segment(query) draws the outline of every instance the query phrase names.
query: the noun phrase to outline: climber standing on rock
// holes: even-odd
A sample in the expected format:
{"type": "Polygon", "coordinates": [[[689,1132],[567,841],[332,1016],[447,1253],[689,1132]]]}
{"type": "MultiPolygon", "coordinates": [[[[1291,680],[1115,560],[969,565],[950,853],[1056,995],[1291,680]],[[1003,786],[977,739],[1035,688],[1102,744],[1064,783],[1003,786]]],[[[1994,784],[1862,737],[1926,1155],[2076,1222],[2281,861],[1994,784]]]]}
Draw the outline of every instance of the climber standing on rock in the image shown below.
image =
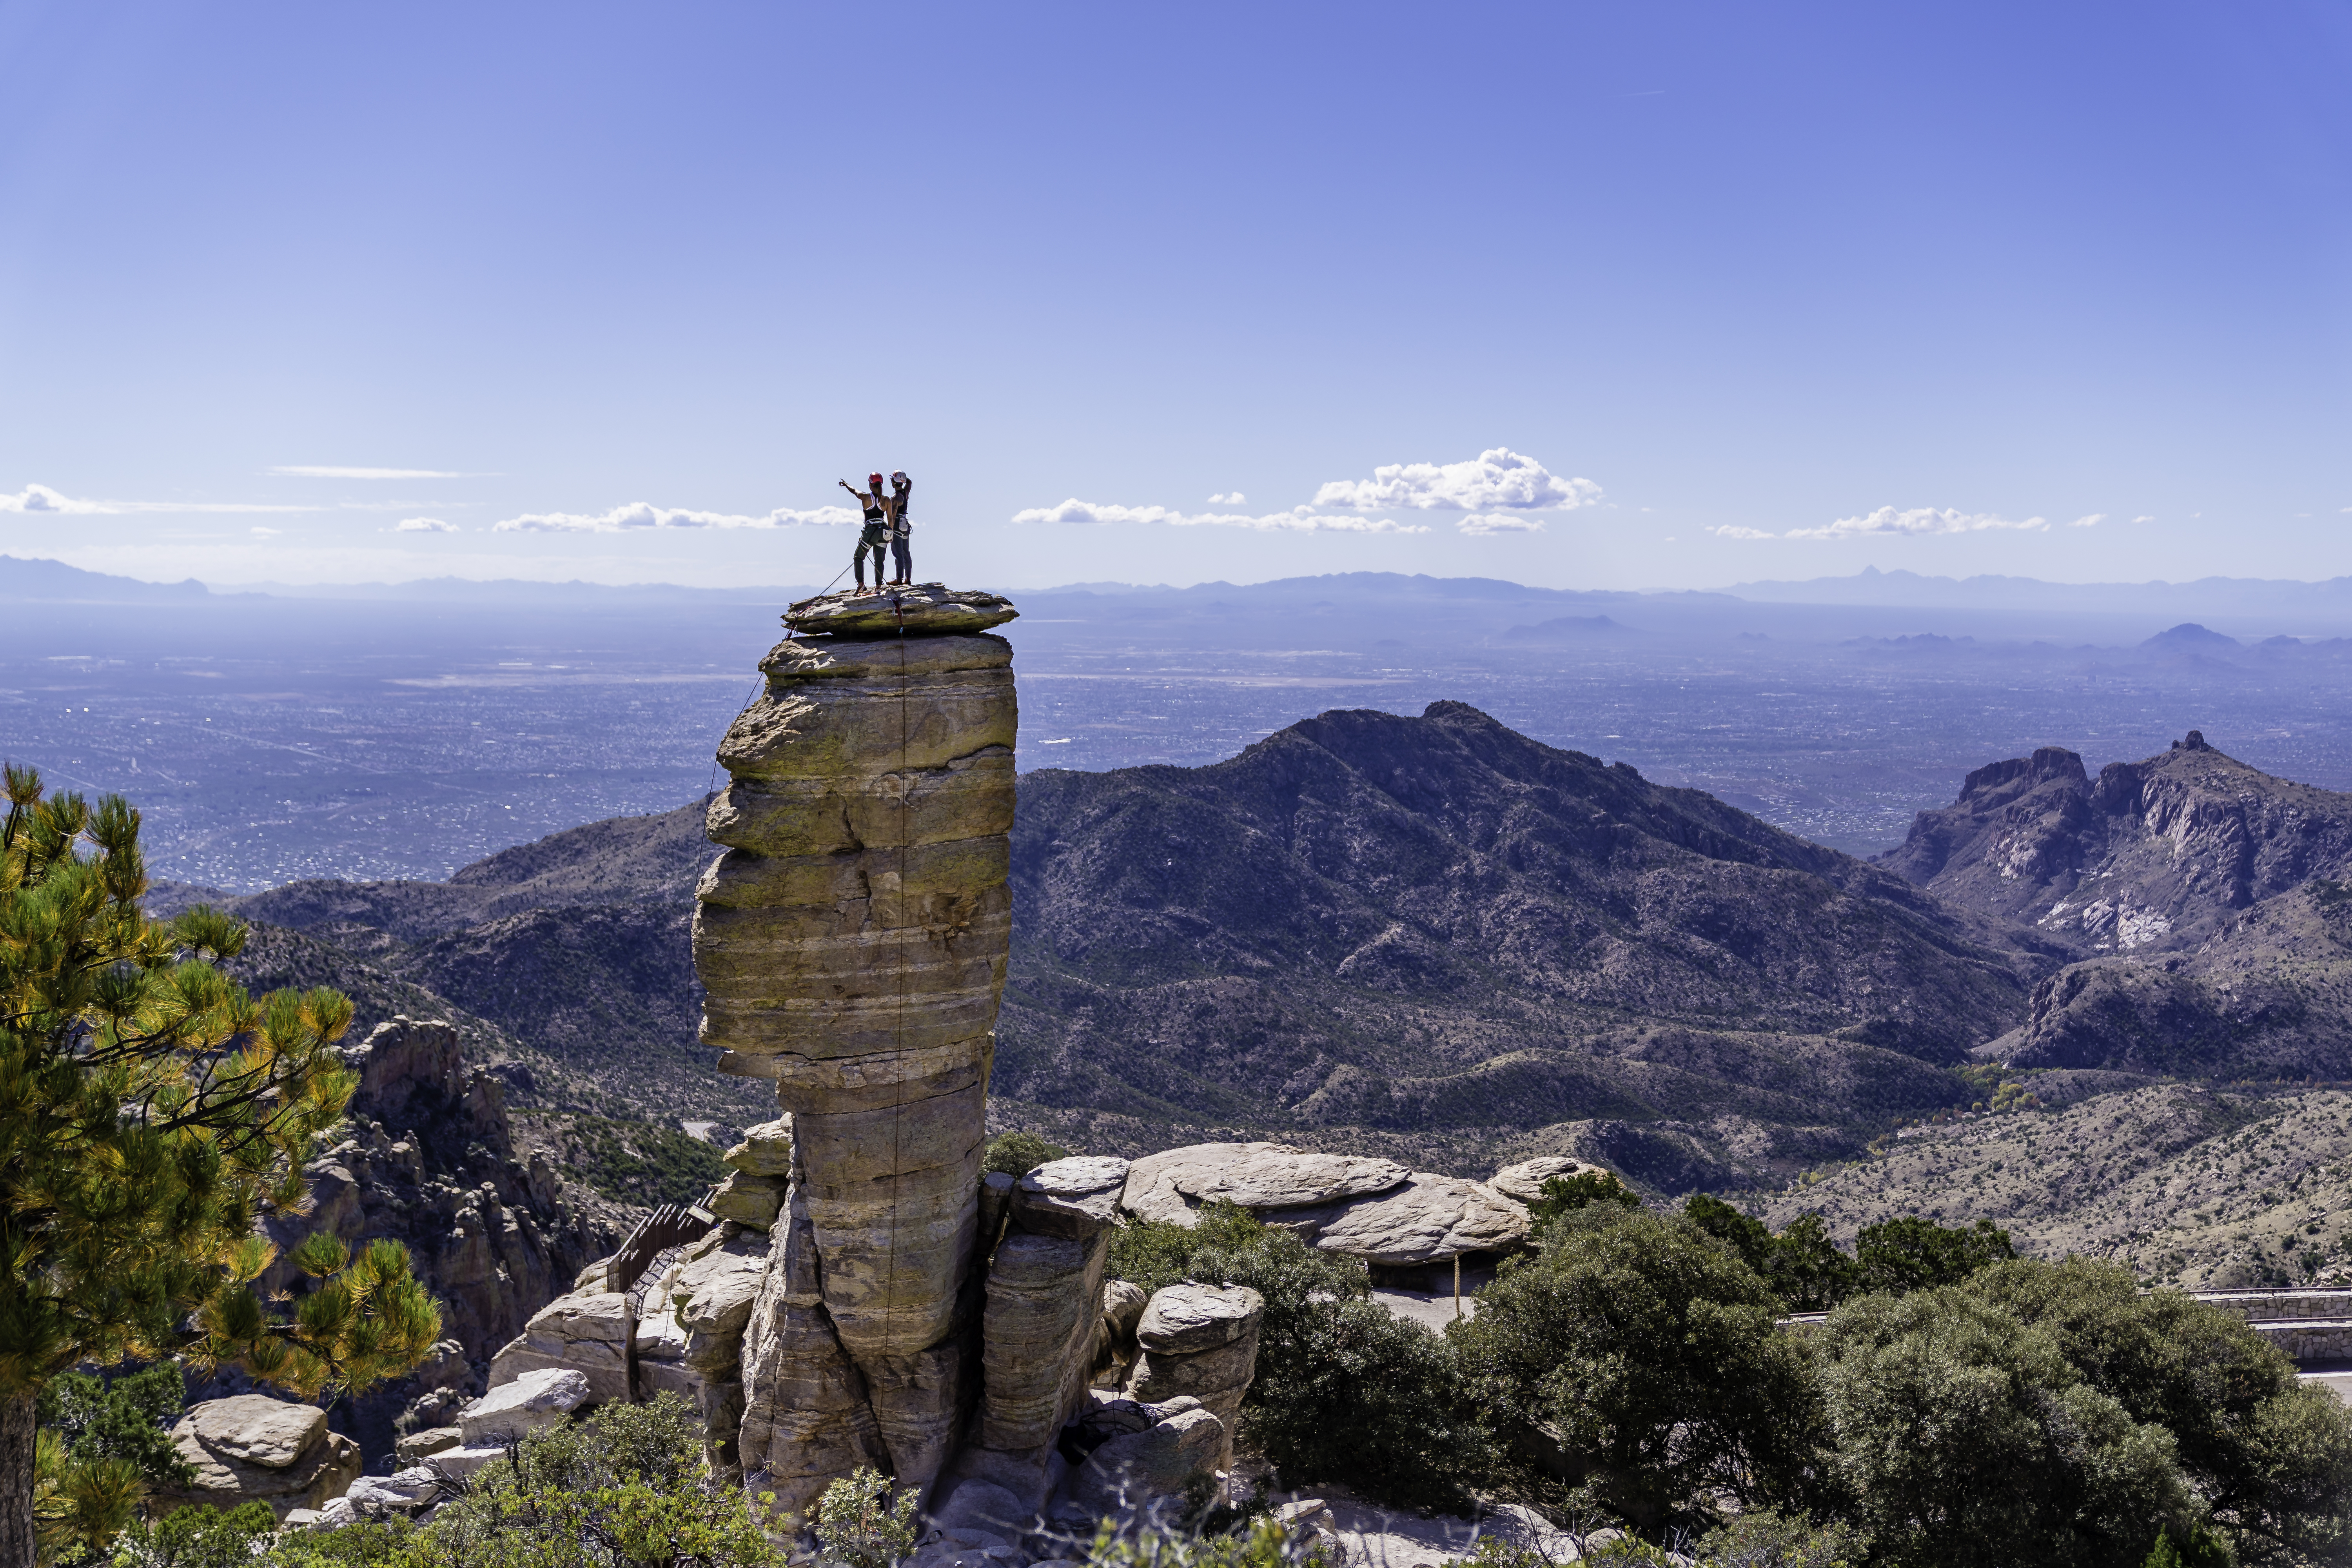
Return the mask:
{"type": "Polygon", "coordinates": [[[876,589],[885,586],[885,553],[891,537],[890,501],[884,490],[882,474],[876,472],[869,475],[868,490],[859,491],[844,480],[836,481],[859,501],[864,514],[860,536],[853,554],[853,565],[858,592],[865,592],[865,563],[868,550],[872,551],[876,589]]]}
{"type": "Polygon", "coordinates": [[[912,482],[903,470],[897,470],[890,477],[892,494],[888,504],[891,527],[891,547],[896,572],[892,580],[896,584],[911,585],[910,524],[908,512],[912,482]]]}

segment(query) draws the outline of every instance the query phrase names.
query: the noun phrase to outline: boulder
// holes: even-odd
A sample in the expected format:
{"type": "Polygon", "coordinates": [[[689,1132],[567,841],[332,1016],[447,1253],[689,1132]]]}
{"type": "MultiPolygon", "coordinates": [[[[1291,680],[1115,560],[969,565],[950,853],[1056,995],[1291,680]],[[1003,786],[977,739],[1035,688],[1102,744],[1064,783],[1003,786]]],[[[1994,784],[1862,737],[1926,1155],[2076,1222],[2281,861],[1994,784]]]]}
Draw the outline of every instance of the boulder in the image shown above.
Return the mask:
{"type": "Polygon", "coordinates": [[[1013,1224],[1033,1234],[1086,1238],[1118,1225],[1120,1199],[1129,1176],[1129,1162],[1118,1158],[1076,1156],[1039,1165],[1019,1180],[1013,1195],[1013,1224]]]}
{"type": "Polygon", "coordinates": [[[1034,1510],[1025,1506],[1013,1493],[991,1482],[975,1479],[960,1481],[940,1499],[931,1514],[934,1523],[946,1531],[974,1530],[991,1532],[1014,1542],[1027,1534],[1035,1518],[1034,1510]]]}
{"type": "Polygon", "coordinates": [[[493,1387],[510,1383],[527,1372],[567,1368],[582,1373],[587,1378],[591,1403],[626,1402],[630,1399],[629,1353],[635,1329],[635,1306],[629,1293],[580,1290],[555,1299],[529,1320],[523,1332],[499,1350],[490,1367],[489,1383],[493,1387]]]}
{"type": "Polygon", "coordinates": [[[782,1178],[790,1176],[793,1150],[792,1119],[788,1114],[774,1121],[747,1129],[743,1140],[727,1150],[722,1158],[729,1168],[740,1173],[782,1178]]]}
{"type": "Polygon", "coordinates": [[[1412,1173],[1395,1162],[1372,1157],[1302,1152],[1276,1145],[1252,1152],[1210,1176],[1205,1167],[1185,1167],[1175,1178],[1179,1190],[1203,1202],[1224,1201],[1254,1210],[1318,1205],[1389,1191],[1404,1184],[1412,1173]]]}
{"type": "Polygon", "coordinates": [[[1216,1456],[1228,1446],[1223,1423],[1208,1410],[1194,1405],[1139,1432],[1111,1437],[1089,1455],[1071,1481],[1072,1499],[1096,1513],[1148,1509],[1154,1500],[1182,1497],[1196,1479],[1214,1477],[1216,1456]]]}
{"type": "Polygon", "coordinates": [[[1187,1194],[1191,1189],[1214,1182],[1226,1169],[1249,1155],[1283,1147],[1270,1142],[1193,1144],[1143,1157],[1131,1163],[1121,1200],[1121,1207],[1140,1219],[1191,1227],[1196,1224],[1200,1201],[1187,1194]]]}
{"type": "Polygon", "coordinates": [[[508,1458],[509,1447],[503,1443],[494,1445],[467,1446],[443,1450],[433,1455],[425,1462],[425,1467],[454,1480],[469,1479],[488,1465],[508,1458]]]}
{"type": "Polygon", "coordinates": [[[1017,1178],[1008,1173],[988,1172],[982,1175],[979,1194],[978,1247],[982,1256],[992,1251],[997,1242],[1013,1199],[1017,1178]]]}
{"type": "Polygon", "coordinates": [[[1388,1268],[1435,1264],[1467,1253],[1508,1251],[1526,1244],[1531,1228],[1528,1209],[1477,1183],[1440,1175],[1415,1173],[1402,1188],[1317,1211],[1292,1211],[1304,1233],[1311,1233],[1315,1247],[1388,1268]]]}
{"type": "Polygon", "coordinates": [[[1540,1198],[1543,1183],[1557,1178],[1570,1178],[1581,1174],[1611,1174],[1605,1168],[1570,1156],[1547,1155],[1508,1165],[1498,1170],[1486,1184],[1504,1196],[1524,1204],[1533,1204],[1540,1198]]]}
{"type": "Polygon", "coordinates": [[[320,1509],[344,1491],[363,1469],[358,1447],[348,1437],[328,1430],[323,1410],[260,1394],[242,1394],[193,1405],[174,1426],[170,1436],[177,1450],[197,1471],[191,1488],[156,1494],[156,1505],[162,1512],[194,1504],[208,1504],[226,1510],[254,1500],[268,1503],[281,1521],[295,1508],[320,1509]]]}
{"type": "Polygon", "coordinates": [[[466,1447],[474,1447],[516,1442],[530,1431],[560,1424],[591,1401],[591,1387],[587,1374],[572,1368],[551,1367],[525,1372],[512,1381],[492,1387],[488,1393],[465,1408],[460,1416],[460,1429],[466,1447]]]}
{"type": "Polygon", "coordinates": [[[421,1466],[405,1468],[389,1477],[362,1477],[352,1484],[344,1498],[365,1514],[396,1513],[412,1515],[433,1504],[441,1495],[442,1480],[432,1469],[421,1466]]]}
{"type": "Polygon", "coordinates": [[[1239,1286],[1208,1286],[1187,1282],[1167,1287],[1151,1296],[1135,1328],[1138,1343],[1145,1352],[1182,1355],[1212,1351],[1254,1335],[1264,1308],[1264,1298],[1252,1289],[1239,1286]]]}
{"type": "Polygon", "coordinates": [[[437,1454],[463,1446],[462,1429],[454,1426],[430,1428],[402,1435],[395,1440],[395,1461],[404,1468],[413,1467],[437,1454]]]}
{"type": "Polygon", "coordinates": [[[981,1447],[1009,1453],[1030,1453],[1047,1447],[1085,1400],[1108,1246],[1107,1230],[1087,1239],[1015,1232],[1003,1241],[988,1278],[982,1323],[982,1398],[973,1436],[981,1447]]]}
{"type": "Polygon", "coordinates": [[[783,616],[785,625],[799,634],[856,638],[976,634],[1015,618],[1017,612],[1008,598],[985,592],[949,589],[940,583],[930,583],[866,593],[847,589],[793,603],[783,616]]]}
{"type": "Polygon", "coordinates": [[[731,1173],[709,1200],[709,1209],[717,1217],[764,1234],[772,1227],[782,1206],[784,1182],[781,1177],[751,1173],[739,1170],[731,1173]]]}
{"type": "Polygon", "coordinates": [[[1246,1288],[1179,1284],[1154,1294],[1136,1330],[1139,1354],[1127,1384],[1128,1394],[1141,1402],[1167,1401],[1184,1395],[1194,1399],[1218,1418],[1222,1427],[1221,1446],[1215,1457],[1216,1468],[1231,1468],[1233,1435],[1238,1430],[1240,1406],[1252,1383],[1264,1303],[1261,1295],[1246,1288]]]}

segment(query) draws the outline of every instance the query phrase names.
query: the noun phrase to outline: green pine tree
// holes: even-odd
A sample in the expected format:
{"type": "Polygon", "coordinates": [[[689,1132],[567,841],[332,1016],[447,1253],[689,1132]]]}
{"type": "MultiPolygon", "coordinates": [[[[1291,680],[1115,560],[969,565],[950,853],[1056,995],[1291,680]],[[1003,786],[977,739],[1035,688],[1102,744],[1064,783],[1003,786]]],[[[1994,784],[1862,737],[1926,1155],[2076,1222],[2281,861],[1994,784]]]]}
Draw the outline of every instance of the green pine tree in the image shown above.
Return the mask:
{"type": "Polygon", "coordinates": [[[256,1226],[264,1212],[292,1213],[306,1195],[301,1168],[320,1133],[341,1119],[356,1082],[332,1047],[351,1023],[351,1002],[332,990],[279,991],[255,1001],[213,965],[242,949],[244,927],[205,907],[164,923],[145,918],[138,814],[120,797],[47,796],[35,771],[12,765],[4,772],[9,808],[0,829],[0,1564],[35,1562],[37,1532],[48,1548],[120,1527],[136,1468],[119,1458],[76,1461],[55,1439],[37,1451],[36,1402],[53,1379],[79,1363],[177,1358],[200,1370],[232,1362],[304,1397],[362,1388],[415,1366],[439,1334],[439,1313],[396,1243],[374,1242],[354,1258],[331,1234],[312,1234],[292,1255],[304,1281],[288,1300],[265,1304],[253,1287],[275,1254],[256,1226]]]}

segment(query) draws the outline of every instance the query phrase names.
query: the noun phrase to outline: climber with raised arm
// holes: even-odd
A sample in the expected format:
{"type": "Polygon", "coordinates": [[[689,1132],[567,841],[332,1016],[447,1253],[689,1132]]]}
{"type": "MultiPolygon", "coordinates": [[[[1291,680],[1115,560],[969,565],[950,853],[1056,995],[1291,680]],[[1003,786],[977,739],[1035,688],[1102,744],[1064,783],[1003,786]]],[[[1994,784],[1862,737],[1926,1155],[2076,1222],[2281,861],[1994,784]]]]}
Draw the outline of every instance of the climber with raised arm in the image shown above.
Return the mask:
{"type": "Polygon", "coordinates": [[[853,565],[858,592],[863,593],[866,587],[864,570],[867,551],[872,551],[876,589],[885,586],[885,554],[891,536],[890,504],[880,472],[869,474],[868,489],[860,492],[845,480],[836,481],[859,502],[864,515],[860,536],[853,554],[853,565]]]}
{"type": "Polygon", "coordinates": [[[910,524],[908,512],[912,482],[903,470],[897,470],[890,477],[892,494],[889,500],[889,514],[891,525],[891,547],[895,569],[894,584],[911,586],[912,578],[910,536],[910,524]]]}

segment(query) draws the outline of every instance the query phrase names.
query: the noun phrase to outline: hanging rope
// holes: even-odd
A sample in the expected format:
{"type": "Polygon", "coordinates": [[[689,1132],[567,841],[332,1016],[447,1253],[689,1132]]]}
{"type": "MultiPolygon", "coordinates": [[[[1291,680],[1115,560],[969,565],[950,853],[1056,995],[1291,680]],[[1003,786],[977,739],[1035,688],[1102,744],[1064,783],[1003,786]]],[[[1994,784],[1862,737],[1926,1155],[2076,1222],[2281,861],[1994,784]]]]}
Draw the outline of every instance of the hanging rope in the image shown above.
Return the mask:
{"type": "MultiPolygon", "coordinates": [[[[906,961],[908,924],[908,851],[910,828],[908,754],[908,707],[909,681],[904,610],[900,596],[895,592],[889,596],[898,619],[899,663],[899,724],[898,887],[898,995],[894,1022],[895,1071],[905,1072],[904,1018],[909,993],[906,961]]],[[[902,1083],[893,1100],[890,1236],[887,1266],[888,1284],[886,1292],[886,1333],[895,1333],[898,1279],[896,1259],[898,1237],[902,1123],[904,1106],[902,1083]]]]}

